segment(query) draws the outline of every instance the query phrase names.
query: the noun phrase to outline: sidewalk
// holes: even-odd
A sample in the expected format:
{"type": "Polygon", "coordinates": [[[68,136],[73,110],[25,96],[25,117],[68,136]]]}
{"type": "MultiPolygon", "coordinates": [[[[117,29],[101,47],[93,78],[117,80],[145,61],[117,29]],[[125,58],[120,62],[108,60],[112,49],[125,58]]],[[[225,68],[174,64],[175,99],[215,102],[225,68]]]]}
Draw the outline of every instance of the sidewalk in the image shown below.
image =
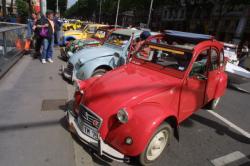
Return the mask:
{"type": "MultiPolygon", "coordinates": [[[[66,84],[59,74],[60,67],[63,62],[55,57],[55,61],[52,65],[51,63],[43,64],[37,59],[34,59],[29,56],[24,56],[0,81],[0,103],[1,107],[0,112],[0,157],[1,165],[6,166],[75,166],[73,142],[71,135],[63,128],[64,103],[68,100],[68,96],[66,84]]],[[[58,54],[59,50],[55,53],[58,54]]]]}

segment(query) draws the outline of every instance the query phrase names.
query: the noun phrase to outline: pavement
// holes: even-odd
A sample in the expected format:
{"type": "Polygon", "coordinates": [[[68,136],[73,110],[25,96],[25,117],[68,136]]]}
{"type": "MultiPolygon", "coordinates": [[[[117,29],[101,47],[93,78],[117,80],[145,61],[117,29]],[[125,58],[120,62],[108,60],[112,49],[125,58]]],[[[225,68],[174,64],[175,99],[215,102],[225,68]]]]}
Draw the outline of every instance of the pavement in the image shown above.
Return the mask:
{"type": "MultiPolygon", "coordinates": [[[[53,64],[41,64],[40,61],[29,56],[24,56],[0,81],[0,103],[1,107],[0,112],[0,157],[1,165],[6,166],[42,166],[46,165],[55,166],[90,166],[109,165],[114,166],[137,165],[137,163],[126,164],[108,160],[97,155],[66,130],[64,116],[65,106],[72,98],[74,87],[61,79],[59,68],[60,69],[61,64],[67,64],[55,56],[53,64]]],[[[250,132],[250,127],[249,123],[250,117],[250,94],[245,93],[232,89],[228,88],[219,105],[214,114],[207,110],[200,110],[180,125],[180,140],[172,139],[170,147],[164,153],[160,159],[152,165],[159,166],[165,165],[172,166],[250,166],[250,138],[246,138],[250,132]],[[237,127],[231,127],[233,123],[237,127]]],[[[250,92],[250,83],[240,86],[250,92]]],[[[59,55],[59,50],[56,50],[56,54],[59,55]]]]}
{"type": "Polygon", "coordinates": [[[39,60],[34,59],[30,56],[24,56],[0,81],[0,104],[1,108],[0,113],[0,165],[5,166],[49,166],[54,165],[67,166],[71,166],[75,165],[73,144],[71,136],[63,126],[63,118],[65,114],[62,109],[63,104],[57,108],[52,105],[46,107],[46,103],[60,101],[67,101],[67,91],[65,82],[62,81],[58,71],[61,62],[56,60],[54,64],[41,64],[39,60]],[[42,110],[42,106],[47,109],[49,110],[42,110]]]}

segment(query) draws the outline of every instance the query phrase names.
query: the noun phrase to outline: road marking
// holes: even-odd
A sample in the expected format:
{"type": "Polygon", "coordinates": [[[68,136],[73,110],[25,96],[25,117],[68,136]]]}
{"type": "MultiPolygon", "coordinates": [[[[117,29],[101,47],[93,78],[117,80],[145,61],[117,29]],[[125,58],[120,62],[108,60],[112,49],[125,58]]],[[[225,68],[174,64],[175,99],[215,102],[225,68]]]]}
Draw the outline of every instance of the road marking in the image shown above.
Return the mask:
{"type": "Polygon", "coordinates": [[[244,154],[238,151],[234,151],[236,152],[233,152],[224,156],[211,160],[211,163],[215,166],[224,166],[228,164],[239,160],[245,158],[247,158],[244,154]]]}
{"type": "Polygon", "coordinates": [[[225,123],[229,126],[237,131],[246,137],[250,139],[250,133],[249,133],[246,131],[237,126],[228,120],[223,117],[212,110],[207,110],[208,112],[216,117],[225,123]]]}

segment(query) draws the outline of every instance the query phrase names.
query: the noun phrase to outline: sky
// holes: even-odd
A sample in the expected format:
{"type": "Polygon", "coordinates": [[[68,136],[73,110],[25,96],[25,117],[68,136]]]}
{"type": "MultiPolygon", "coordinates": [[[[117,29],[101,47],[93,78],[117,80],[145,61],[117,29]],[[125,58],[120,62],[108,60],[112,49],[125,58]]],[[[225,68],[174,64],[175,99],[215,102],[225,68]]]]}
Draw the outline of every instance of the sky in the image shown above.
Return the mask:
{"type": "Polygon", "coordinates": [[[77,0],[68,0],[68,7],[67,5],[68,8],[72,6],[77,0]]]}

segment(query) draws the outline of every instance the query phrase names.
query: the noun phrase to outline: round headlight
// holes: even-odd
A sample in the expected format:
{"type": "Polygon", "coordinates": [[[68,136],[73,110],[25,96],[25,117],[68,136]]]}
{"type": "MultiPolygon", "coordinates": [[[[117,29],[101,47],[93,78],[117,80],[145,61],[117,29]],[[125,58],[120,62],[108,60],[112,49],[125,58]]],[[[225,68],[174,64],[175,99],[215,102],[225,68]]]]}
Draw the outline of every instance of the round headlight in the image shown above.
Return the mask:
{"type": "Polygon", "coordinates": [[[117,114],[117,119],[122,123],[127,123],[129,119],[128,113],[125,108],[121,109],[120,109],[117,114]]]}
{"type": "Polygon", "coordinates": [[[79,83],[76,81],[74,81],[75,92],[80,92],[82,95],[84,92],[80,87],[79,83]]]}

